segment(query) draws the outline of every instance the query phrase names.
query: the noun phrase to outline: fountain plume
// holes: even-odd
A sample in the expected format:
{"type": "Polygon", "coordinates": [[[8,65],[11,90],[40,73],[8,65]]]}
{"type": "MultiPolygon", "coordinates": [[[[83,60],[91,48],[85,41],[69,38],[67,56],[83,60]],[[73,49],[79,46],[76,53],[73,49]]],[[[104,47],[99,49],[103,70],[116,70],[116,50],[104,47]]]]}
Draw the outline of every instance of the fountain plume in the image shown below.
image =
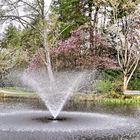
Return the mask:
{"type": "Polygon", "coordinates": [[[85,72],[68,72],[58,73],[54,74],[54,82],[52,83],[49,78],[47,73],[43,70],[44,71],[35,71],[29,74],[30,73],[24,73],[22,77],[22,79],[23,83],[33,89],[39,96],[44,102],[51,114],[52,114],[53,118],[56,118],[59,114],[61,110],[62,110],[65,103],[68,99],[72,93],[77,91],[79,86],[81,82],[84,78],[85,76],[85,72]]]}

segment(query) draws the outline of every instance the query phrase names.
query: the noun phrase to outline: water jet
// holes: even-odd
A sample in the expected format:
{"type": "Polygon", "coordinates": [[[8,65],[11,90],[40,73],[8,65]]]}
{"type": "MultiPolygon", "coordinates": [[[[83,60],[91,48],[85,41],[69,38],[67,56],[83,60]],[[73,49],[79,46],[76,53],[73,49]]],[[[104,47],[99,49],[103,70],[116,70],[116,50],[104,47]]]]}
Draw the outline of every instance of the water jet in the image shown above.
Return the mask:
{"type": "Polygon", "coordinates": [[[86,72],[66,72],[53,74],[55,78],[53,83],[51,82],[50,81],[49,77],[46,72],[42,70],[41,72],[39,71],[32,71],[32,73],[27,73],[23,74],[22,79],[23,83],[29,87],[36,92],[38,96],[42,99],[50,112],[53,118],[56,119],[59,114],[63,108],[63,107],[72,94],[77,91],[81,82],[83,82],[86,75],[86,72]]]}

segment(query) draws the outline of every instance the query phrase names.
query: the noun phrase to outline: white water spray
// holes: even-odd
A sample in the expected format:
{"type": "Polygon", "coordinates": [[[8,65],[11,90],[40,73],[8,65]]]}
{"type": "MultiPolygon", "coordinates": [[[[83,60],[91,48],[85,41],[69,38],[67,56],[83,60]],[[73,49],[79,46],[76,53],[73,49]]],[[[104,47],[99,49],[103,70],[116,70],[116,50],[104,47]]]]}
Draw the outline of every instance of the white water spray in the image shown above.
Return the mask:
{"type": "Polygon", "coordinates": [[[80,84],[83,80],[85,76],[85,72],[71,72],[58,73],[54,75],[55,80],[53,83],[50,81],[48,76],[45,71],[37,72],[33,72],[29,74],[28,73],[24,73],[22,77],[22,82],[23,80],[24,84],[28,86],[34,90],[44,102],[50,112],[55,119],[59,114],[63,108],[63,107],[70,96],[71,94],[72,96],[73,92],[76,92],[80,84]]]}

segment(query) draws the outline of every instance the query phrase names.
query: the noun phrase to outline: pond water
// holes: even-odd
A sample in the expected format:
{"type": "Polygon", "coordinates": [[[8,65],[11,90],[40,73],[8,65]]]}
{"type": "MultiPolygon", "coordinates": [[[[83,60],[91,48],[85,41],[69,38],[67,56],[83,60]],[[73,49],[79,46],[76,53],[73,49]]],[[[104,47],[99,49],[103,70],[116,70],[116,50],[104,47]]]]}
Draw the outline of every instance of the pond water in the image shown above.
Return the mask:
{"type": "Polygon", "coordinates": [[[129,106],[107,105],[100,105],[93,102],[77,102],[69,101],[65,106],[62,112],[59,117],[63,119],[59,121],[51,121],[45,118],[46,116],[50,116],[48,112],[46,111],[47,109],[41,100],[35,99],[10,98],[8,99],[0,99],[0,140],[59,140],[139,140],[140,138],[139,129],[140,131],[140,106],[129,106]]]}

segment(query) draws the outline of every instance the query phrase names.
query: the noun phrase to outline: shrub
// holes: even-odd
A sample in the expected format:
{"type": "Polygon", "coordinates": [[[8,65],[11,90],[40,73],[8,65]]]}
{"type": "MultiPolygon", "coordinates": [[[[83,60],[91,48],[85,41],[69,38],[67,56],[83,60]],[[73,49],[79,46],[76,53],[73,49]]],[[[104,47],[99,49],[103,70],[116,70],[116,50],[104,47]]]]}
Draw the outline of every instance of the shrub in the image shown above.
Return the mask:
{"type": "MultiPolygon", "coordinates": [[[[122,92],[122,87],[123,83],[122,79],[123,81],[122,76],[122,74],[120,70],[109,69],[105,69],[102,73],[102,79],[103,83],[102,81],[103,86],[107,88],[108,86],[108,90],[104,89],[104,91],[102,89],[102,92],[104,92],[106,91],[106,93],[111,92],[109,91],[120,92],[118,93],[122,92]]],[[[96,84],[99,86],[100,86],[100,84],[96,84]]],[[[98,91],[100,91],[99,89],[98,91]]]]}
{"type": "Polygon", "coordinates": [[[109,80],[100,80],[96,82],[98,83],[96,85],[97,89],[97,92],[102,93],[108,93],[112,91],[113,89],[114,84],[109,80]]]}
{"type": "Polygon", "coordinates": [[[128,85],[130,90],[140,90],[140,70],[137,70],[134,74],[132,78],[129,83],[129,85],[128,85]]]}
{"type": "MultiPolygon", "coordinates": [[[[116,92],[120,92],[122,91],[123,81],[123,76],[121,71],[119,70],[117,70],[107,69],[103,71],[102,75],[103,79],[108,80],[109,80],[114,83],[114,89],[112,89],[116,92]]],[[[140,90],[140,72],[138,71],[136,71],[129,83],[128,88],[128,89],[133,90],[140,90]]]]}

